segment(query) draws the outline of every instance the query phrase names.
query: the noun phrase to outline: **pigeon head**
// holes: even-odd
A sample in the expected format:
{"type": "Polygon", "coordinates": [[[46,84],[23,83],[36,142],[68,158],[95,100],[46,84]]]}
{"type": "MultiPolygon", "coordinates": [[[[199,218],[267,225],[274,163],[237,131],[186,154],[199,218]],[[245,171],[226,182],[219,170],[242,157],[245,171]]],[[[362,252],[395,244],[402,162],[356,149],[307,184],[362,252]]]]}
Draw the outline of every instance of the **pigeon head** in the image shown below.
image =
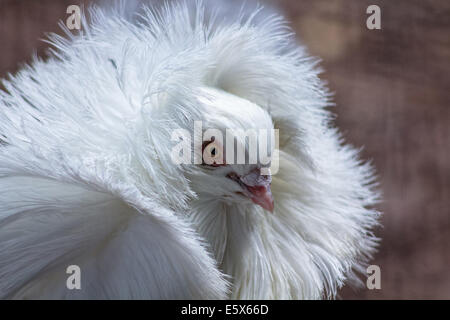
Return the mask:
{"type": "Polygon", "coordinates": [[[191,182],[193,189],[202,201],[217,200],[233,204],[237,203],[258,205],[272,213],[274,206],[274,201],[272,196],[270,166],[275,144],[274,130],[272,120],[268,112],[261,107],[245,99],[219,89],[208,87],[200,90],[196,98],[198,107],[202,113],[201,130],[201,154],[198,154],[200,148],[197,149],[197,159],[201,159],[201,163],[195,164],[195,170],[191,170],[188,178],[191,182]]]}

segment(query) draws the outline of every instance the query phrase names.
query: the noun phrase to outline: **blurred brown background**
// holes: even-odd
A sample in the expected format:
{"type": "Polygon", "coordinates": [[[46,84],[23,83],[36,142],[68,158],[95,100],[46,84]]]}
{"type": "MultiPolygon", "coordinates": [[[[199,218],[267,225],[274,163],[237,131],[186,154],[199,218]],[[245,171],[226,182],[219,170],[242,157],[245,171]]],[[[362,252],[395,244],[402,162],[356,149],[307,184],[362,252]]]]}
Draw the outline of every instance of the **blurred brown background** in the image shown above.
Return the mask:
{"type": "MultiPolygon", "coordinates": [[[[378,171],[385,201],[379,207],[384,213],[382,220],[384,227],[377,232],[382,239],[380,250],[372,264],[380,265],[382,276],[382,289],[354,291],[345,287],[341,292],[342,298],[373,299],[417,299],[450,298],[450,167],[450,0],[316,0],[312,1],[292,0],[271,1],[278,5],[290,21],[299,38],[307,45],[311,53],[322,58],[325,71],[322,76],[335,94],[337,122],[349,143],[365,147],[362,154],[365,159],[372,159],[378,171]],[[376,3],[381,9],[381,30],[367,30],[366,25],[366,7],[376,3]]],[[[66,9],[69,4],[79,4],[81,0],[0,0],[0,77],[17,70],[21,63],[29,61],[33,51],[44,56],[47,45],[41,41],[45,32],[59,32],[58,20],[67,18],[66,9]]]]}

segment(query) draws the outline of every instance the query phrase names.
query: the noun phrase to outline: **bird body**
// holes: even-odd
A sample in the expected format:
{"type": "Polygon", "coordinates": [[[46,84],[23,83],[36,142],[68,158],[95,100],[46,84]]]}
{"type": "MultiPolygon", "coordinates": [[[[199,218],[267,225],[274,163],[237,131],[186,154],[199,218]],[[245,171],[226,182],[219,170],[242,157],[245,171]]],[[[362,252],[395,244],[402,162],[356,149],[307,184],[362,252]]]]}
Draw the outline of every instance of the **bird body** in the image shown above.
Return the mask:
{"type": "Polygon", "coordinates": [[[46,60],[37,59],[3,83],[6,90],[0,93],[0,298],[99,299],[226,299],[315,299],[335,296],[338,288],[355,277],[373,253],[377,240],[371,231],[377,224],[378,213],[372,208],[378,199],[371,166],[360,161],[355,150],[345,145],[330,121],[328,93],[319,79],[315,63],[292,38],[282,18],[258,11],[237,13],[224,19],[201,3],[181,2],[154,9],[145,6],[137,11],[141,15],[130,15],[128,6],[124,2],[113,8],[93,8],[89,23],[84,17],[81,35],[52,36],[53,54],[46,60]],[[193,133],[196,120],[206,129],[215,129],[225,134],[227,128],[279,130],[279,147],[269,147],[271,164],[278,163],[278,171],[268,179],[261,174],[262,164],[202,163],[175,164],[171,156],[174,147],[173,132],[180,129],[193,133]],[[81,271],[81,290],[69,290],[66,286],[68,265],[78,265],[81,271]]]}

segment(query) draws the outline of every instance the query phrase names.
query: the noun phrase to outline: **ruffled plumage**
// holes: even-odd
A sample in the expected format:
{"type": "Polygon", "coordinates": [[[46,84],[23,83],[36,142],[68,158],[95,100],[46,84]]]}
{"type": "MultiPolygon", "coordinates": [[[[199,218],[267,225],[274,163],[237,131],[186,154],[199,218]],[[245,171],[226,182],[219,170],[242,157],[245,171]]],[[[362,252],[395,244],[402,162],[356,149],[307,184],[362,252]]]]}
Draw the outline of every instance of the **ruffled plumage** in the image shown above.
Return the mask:
{"type": "Polygon", "coordinates": [[[53,54],[46,60],[37,59],[3,83],[6,91],[0,93],[0,207],[0,298],[176,298],[313,299],[336,296],[336,290],[347,281],[356,279],[354,271],[362,271],[378,242],[372,230],[377,224],[378,213],[373,207],[378,198],[372,166],[359,160],[357,150],[345,145],[330,120],[329,95],[318,76],[317,61],[309,57],[301,46],[297,45],[283,19],[276,15],[252,8],[223,16],[218,8],[206,8],[202,2],[176,2],[155,9],[139,8],[127,1],[112,8],[95,8],[90,11],[90,20],[83,18],[81,35],[52,36],[53,54]],[[280,134],[279,171],[271,180],[276,209],[272,215],[255,206],[243,206],[204,198],[192,185],[189,167],[176,165],[170,160],[171,132],[178,128],[192,128],[193,121],[204,118],[195,101],[202,86],[219,88],[256,104],[267,111],[280,134]],[[70,291],[65,287],[65,268],[72,264],[80,265],[82,272],[82,289],[70,291]]]}

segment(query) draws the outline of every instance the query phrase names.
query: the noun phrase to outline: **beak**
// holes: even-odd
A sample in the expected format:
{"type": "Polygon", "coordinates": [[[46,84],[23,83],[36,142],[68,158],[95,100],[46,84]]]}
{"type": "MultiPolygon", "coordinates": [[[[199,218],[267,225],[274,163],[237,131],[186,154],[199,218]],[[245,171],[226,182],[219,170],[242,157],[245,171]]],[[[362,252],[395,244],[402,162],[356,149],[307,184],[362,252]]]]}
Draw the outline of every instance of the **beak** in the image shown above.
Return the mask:
{"type": "Polygon", "coordinates": [[[268,185],[248,186],[248,190],[251,194],[250,198],[255,204],[259,205],[266,210],[272,213],[274,209],[274,202],[273,197],[271,192],[270,183],[268,185]]]}
{"type": "Polygon", "coordinates": [[[228,175],[229,178],[237,182],[241,185],[244,190],[244,192],[255,204],[259,205],[266,210],[273,213],[274,207],[274,202],[273,197],[271,191],[271,175],[261,175],[261,170],[258,168],[253,170],[249,173],[243,177],[239,177],[235,174],[228,175]]]}

